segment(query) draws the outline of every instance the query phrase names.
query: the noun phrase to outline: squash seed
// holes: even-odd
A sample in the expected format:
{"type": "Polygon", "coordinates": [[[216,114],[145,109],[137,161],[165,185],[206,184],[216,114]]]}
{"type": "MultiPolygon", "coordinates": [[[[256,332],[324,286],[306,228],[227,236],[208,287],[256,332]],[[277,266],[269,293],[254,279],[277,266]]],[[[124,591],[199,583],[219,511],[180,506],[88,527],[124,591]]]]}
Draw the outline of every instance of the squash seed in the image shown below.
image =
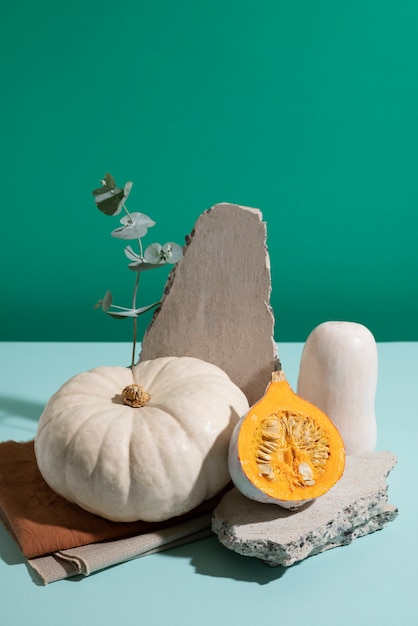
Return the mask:
{"type": "Polygon", "coordinates": [[[315,485],[317,479],[323,472],[330,454],[328,437],[325,431],[312,419],[304,415],[284,411],[271,414],[261,422],[260,428],[256,431],[255,436],[254,448],[255,458],[260,475],[267,480],[286,480],[292,490],[296,487],[307,487],[315,485]]]}

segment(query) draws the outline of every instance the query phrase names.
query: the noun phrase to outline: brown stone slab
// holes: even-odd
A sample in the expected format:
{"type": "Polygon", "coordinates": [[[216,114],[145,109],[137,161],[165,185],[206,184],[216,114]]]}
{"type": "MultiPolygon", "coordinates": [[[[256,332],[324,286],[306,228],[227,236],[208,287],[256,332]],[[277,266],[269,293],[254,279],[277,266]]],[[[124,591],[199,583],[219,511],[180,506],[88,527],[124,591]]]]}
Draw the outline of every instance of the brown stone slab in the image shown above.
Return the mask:
{"type": "Polygon", "coordinates": [[[183,258],[174,268],[168,279],[161,307],[157,310],[143,340],[140,361],[165,356],[193,356],[215,364],[225,371],[230,377],[246,394],[251,405],[263,396],[273,370],[277,369],[278,357],[274,337],[274,318],[270,303],[271,282],[269,257],[266,244],[266,227],[259,210],[232,204],[222,203],[214,206],[199,217],[185,247],[183,258]]]}

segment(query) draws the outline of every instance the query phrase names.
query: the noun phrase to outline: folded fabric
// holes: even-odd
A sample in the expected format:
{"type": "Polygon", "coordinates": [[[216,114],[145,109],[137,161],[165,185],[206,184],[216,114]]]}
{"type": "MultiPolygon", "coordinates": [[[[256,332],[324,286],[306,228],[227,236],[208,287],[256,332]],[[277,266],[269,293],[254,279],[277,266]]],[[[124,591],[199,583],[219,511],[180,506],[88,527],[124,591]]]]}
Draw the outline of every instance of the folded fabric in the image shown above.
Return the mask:
{"type": "Polygon", "coordinates": [[[213,535],[210,527],[211,513],[159,531],[155,533],[147,533],[129,538],[96,544],[92,544],[54,553],[46,556],[28,560],[28,564],[35,570],[45,584],[78,575],[86,576],[111,566],[137,558],[146,556],[172,548],[213,535]],[[203,530],[196,531],[201,525],[203,530]]]}
{"type": "Polygon", "coordinates": [[[225,492],[214,498],[207,500],[187,514],[162,522],[154,523],[141,521],[125,523],[110,521],[90,513],[69,502],[54,492],[44,481],[37,466],[33,441],[23,442],[8,441],[0,443],[0,518],[21,549],[30,564],[46,583],[80,573],[86,575],[105,567],[202,537],[210,534],[211,513],[225,492]]]}

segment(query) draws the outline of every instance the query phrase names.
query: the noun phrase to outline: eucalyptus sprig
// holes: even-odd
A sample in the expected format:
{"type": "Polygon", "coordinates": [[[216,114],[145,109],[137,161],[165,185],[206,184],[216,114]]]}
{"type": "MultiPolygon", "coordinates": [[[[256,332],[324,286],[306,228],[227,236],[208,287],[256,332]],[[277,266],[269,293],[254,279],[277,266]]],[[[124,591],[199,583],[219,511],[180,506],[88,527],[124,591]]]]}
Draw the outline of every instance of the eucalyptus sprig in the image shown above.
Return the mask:
{"type": "Polygon", "coordinates": [[[157,243],[149,244],[144,251],[141,240],[155,223],[149,216],[139,212],[129,212],[126,206],[126,201],[130,193],[133,183],[128,181],[123,188],[116,186],[115,180],[111,174],[106,173],[100,187],[92,191],[97,208],[106,215],[115,216],[125,212],[119,223],[123,225],[110,232],[113,237],[124,240],[136,240],[138,247],[138,252],[129,245],[125,247],[124,252],[130,262],[128,266],[136,275],[133,293],[132,304],[130,308],[114,305],[111,291],[106,291],[104,297],[98,301],[94,308],[100,308],[111,317],[118,319],[133,318],[133,340],[131,366],[134,366],[137,338],[137,317],[160,305],[161,301],[137,308],[137,300],[139,279],[142,272],[178,262],[182,258],[183,251],[181,246],[172,242],[168,242],[163,245],[157,243]]]}

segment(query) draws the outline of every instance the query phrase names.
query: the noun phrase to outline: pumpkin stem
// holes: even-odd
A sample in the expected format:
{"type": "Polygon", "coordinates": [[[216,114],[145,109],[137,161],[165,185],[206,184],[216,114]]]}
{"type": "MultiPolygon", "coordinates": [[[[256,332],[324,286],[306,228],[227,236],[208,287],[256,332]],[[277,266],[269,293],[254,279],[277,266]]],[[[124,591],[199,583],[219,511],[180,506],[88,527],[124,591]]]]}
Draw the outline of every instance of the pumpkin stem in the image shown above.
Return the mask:
{"type": "Polygon", "coordinates": [[[136,408],[142,407],[146,405],[151,398],[150,394],[139,384],[134,383],[125,387],[122,392],[122,397],[123,403],[129,406],[136,408]]]}
{"type": "Polygon", "coordinates": [[[271,381],[274,382],[286,382],[287,380],[284,372],[282,369],[277,371],[272,372],[271,381]]]}

